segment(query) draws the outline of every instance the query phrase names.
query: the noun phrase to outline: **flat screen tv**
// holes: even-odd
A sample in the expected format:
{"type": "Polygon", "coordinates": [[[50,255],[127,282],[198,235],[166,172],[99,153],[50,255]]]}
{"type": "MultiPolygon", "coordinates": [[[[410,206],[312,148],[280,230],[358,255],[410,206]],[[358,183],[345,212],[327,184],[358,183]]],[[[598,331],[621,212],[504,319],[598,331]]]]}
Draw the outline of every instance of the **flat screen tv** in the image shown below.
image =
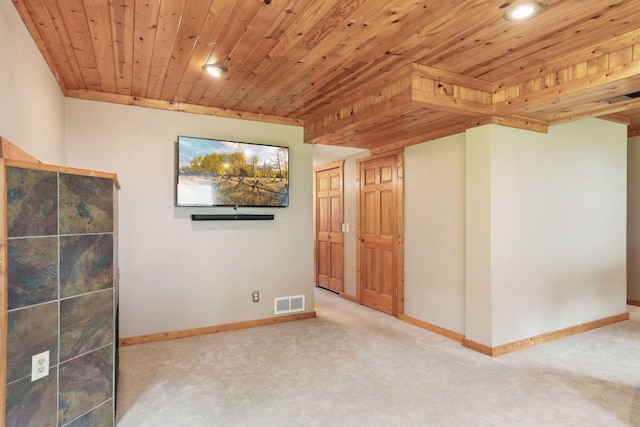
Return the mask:
{"type": "Polygon", "coordinates": [[[177,177],[176,205],[196,207],[226,206],[243,207],[287,207],[289,202],[289,147],[183,136],[178,136],[177,177]]]}

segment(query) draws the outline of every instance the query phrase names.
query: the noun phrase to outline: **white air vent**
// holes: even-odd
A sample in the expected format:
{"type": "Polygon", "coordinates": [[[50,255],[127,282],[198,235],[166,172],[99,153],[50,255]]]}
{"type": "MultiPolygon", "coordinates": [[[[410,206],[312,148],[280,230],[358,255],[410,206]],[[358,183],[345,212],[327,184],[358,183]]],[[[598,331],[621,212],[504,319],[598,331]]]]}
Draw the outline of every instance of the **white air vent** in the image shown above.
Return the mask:
{"type": "Polygon", "coordinates": [[[305,295],[298,295],[300,296],[295,296],[275,298],[274,303],[274,314],[284,314],[297,312],[301,312],[305,310],[305,295]]]}

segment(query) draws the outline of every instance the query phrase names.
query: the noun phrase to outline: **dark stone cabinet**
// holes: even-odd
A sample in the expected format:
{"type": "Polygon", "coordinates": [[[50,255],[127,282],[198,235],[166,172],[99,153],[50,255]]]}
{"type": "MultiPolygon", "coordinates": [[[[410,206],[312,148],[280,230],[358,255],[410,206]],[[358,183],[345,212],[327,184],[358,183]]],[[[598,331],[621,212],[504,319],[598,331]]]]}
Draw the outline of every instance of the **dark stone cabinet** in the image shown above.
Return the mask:
{"type": "Polygon", "coordinates": [[[5,314],[2,327],[2,358],[7,361],[4,393],[5,407],[4,414],[7,426],[114,426],[116,338],[115,312],[117,305],[117,178],[111,174],[0,159],[0,185],[4,187],[6,215],[0,225],[3,238],[1,278],[5,314]],[[49,376],[31,381],[32,356],[49,350],[49,376]]]}

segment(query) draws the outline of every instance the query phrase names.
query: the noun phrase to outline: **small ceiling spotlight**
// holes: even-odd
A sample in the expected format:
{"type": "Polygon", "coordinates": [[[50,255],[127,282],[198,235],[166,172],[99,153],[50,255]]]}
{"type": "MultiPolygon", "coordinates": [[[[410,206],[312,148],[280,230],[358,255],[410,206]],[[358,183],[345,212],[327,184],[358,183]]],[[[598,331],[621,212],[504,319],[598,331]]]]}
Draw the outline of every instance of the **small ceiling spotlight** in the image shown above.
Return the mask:
{"type": "Polygon", "coordinates": [[[223,74],[227,72],[228,72],[228,68],[222,65],[216,64],[205,64],[202,68],[210,74],[215,77],[219,77],[223,74]]]}
{"type": "Polygon", "coordinates": [[[530,18],[542,10],[543,6],[541,2],[535,1],[531,1],[527,0],[525,1],[521,1],[509,6],[503,15],[504,19],[511,21],[522,21],[530,18]]]}

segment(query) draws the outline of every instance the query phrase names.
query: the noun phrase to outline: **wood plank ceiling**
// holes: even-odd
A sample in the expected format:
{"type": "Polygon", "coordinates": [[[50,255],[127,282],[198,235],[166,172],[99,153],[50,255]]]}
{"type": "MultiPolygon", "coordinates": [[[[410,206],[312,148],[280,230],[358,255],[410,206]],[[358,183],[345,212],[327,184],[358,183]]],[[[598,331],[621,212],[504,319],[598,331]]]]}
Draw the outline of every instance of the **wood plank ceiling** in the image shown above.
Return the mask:
{"type": "Polygon", "coordinates": [[[456,133],[486,123],[496,123],[544,132],[548,125],[596,115],[629,124],[629,135],[640,135],[640,98],[622,96],[640,91],[640,3],[636,0],[541,0],[543,11],[526,22],[505,21],[502,13],[511,6],[503,0],[236,0],[12,0],[66,96],[135,105],[304,126],[305,142],[370,148],[380,152],[456,133]],[[229,69],[220,79],[213,78],[201,69],[204,63],[220,63],[229,69]]]}

